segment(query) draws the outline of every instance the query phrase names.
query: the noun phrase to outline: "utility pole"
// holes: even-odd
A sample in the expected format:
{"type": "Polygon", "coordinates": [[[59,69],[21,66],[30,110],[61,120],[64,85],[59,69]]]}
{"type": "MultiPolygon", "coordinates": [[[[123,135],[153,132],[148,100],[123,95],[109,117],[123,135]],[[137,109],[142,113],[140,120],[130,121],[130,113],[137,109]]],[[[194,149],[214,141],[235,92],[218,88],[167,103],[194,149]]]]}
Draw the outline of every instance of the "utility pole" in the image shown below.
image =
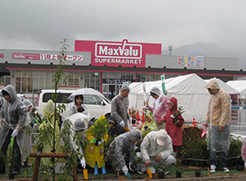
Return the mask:
{"type": "Polygon", "coordinates": [[[173,45],[169,45],[168,48],[169,52],[169,56],[171,56],[172,46],[173,45]]]}

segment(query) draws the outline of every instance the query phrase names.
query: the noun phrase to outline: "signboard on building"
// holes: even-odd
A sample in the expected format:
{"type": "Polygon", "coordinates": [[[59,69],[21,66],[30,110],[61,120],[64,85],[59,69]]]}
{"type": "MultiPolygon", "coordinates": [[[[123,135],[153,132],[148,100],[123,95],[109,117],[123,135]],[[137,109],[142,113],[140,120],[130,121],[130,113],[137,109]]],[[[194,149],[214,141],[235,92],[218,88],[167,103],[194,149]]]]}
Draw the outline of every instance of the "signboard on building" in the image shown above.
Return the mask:
{"type": "MultiPolygon", "coordinates": [[[[12,59],[18,59],[35,60],[60,60],[60,55],[56,54],[43,54],[27,53],[12,53],[12,59]]],[[[69,61],[71,60],[72,61],[81,61],[83,60],[83,56],[81,55],[65,55],[65,59],[69,61]]]]}
{"type": "Polygon", "coordinates": [[[189,67],[203,67],[204,65],[204,57],[202,56],[178,56],[178,66],[189,67]]]}
{"type": "Polygon", "coordinates": [[[121,42],[115,42],[97,41],[93,41],[75,40],[75,51],[91,52],[91,65],[94,66],[113,66],[132,67],[136,66],[137,67],[145,67],[145,60],[146,54],[161,54],[161,44],[146,43],[142,43],[128,42],[129,41],[125,39],[121,42]]]}

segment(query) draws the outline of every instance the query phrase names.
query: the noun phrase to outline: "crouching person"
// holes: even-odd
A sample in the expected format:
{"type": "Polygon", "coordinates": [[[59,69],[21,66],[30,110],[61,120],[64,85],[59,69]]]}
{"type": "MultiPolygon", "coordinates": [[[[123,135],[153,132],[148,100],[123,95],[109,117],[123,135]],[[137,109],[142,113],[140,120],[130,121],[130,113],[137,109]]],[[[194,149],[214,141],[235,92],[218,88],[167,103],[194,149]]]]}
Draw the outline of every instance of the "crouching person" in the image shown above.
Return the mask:
{"type": "Polygon", "coordinates": [[[63,134],[63,135],[67,135],[64,131],[66,132],[66,128],[69,127],[70,127],[71,134],[69,137],[63,136],[63,139],[69,143],[72,151],[75,152],[79,160],[81,165],[78,165],[77,168],[78,171],[81,172],[80,170],[81,166],[85,169],[86,165],[85,157],[84,156],[83,151],[84,147],[83,149],[85,138],[85,133],[86,135],[88,121],[89,121],[87,116],[81,113],[75,113],[67,118],[63,124],[61,129],[63,134]],[[66,123],[69,122],[69,124],[66,123]]]}
{"type": "Polygon", "coordinates": [[[172,154],[173,152],[172,141],[165,130],[163,129],[162,129],[158,131],[153,131],[147,134],[143,140],[140,147],[141,153],[142,158],[145,163],[145,165],[148,169],[148,166],[153,174],[155,171],[154,167],[156,167],[163,161],[166,166],[169,166],[173,164],[176,164],[176,160],[172,154]]]}
{"type": "Polygon", "coordinates": [[[130,174],[128,172],[128,165],[130,170],[131,169],[130,166],[134,161],[134,155],[133,151],[135,150],[135,143],[136,143],[142,140],[142,136],[141,131],[137,130],[132,130],[134,131],[127,132],[116,137],[110,145],[109,150],[109,161],[111,162],[112,168],[116,171],[121,171],[128,177],[130,177],[130,174]]]}

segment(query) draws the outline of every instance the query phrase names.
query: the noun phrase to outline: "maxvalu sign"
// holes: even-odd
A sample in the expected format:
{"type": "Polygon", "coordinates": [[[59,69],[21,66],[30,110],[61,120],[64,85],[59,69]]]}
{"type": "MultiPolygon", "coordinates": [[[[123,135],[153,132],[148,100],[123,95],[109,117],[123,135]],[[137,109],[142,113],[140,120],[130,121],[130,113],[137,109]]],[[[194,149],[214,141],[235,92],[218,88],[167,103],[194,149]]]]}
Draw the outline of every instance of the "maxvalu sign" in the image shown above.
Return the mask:
{"type": "Polygon", "coordinates": [[[129,41],[125,39],[121,42],[115,42],[97,41],[93,41],[75,40],[75,51],[82,51],[91,52],[91,65],[94,66],[105,66],[103,65],[112,66],[117,66],[121,65],[123,67],[134,67],[132,66],[141,67],[145,67],[145,55],[148,54],[161,54],[161,44],[146,43],[142,43],[128,42],[129,41]]]}

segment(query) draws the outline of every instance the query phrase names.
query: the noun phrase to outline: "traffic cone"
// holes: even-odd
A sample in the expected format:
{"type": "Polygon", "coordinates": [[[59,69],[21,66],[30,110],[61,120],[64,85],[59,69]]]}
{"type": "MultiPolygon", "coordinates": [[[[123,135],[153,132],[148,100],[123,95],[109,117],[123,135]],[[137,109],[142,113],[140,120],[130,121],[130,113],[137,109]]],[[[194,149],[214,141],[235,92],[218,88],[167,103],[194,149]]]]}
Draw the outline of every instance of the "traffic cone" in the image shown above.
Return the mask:
{"type": "Polygon", "coordinates": [[[139,125],[140,116],[139,115],[139,110],[137,110],[136,118],[137,122],[137,125],[139,125]]]}
{"type": "Polygon", "coordinates": [[[141,118],[143,125],[145,121],[144,111],[142,111],[142,120],[141,118]]]}
{"type": "Polygon", "coordinates": [[[140,120],[139,111],[140,110],[137,110],[136,119],[139,120],[140,120]]]}

